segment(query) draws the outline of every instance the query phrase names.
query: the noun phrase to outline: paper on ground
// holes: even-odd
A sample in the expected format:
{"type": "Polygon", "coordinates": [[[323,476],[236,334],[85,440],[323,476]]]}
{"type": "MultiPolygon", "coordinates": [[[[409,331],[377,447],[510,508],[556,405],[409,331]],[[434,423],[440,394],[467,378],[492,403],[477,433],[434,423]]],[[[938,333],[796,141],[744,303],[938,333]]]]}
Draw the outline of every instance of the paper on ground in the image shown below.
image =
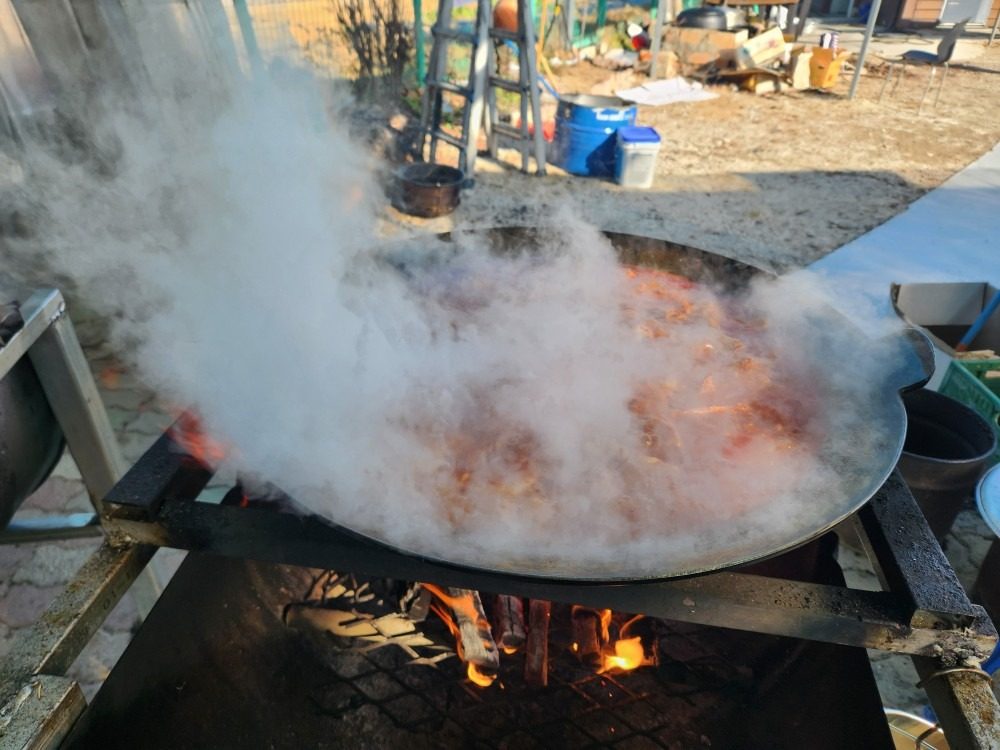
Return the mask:
{"type": "Polygon", "coordinates": [[[644,105],[657,106],[680,102],[701,101],[715,98],[719,95],[704,90],[702,84],[695,82],[689,82],[681,77],[675,77],[646,83],[641,86],[624,90],[615,91],[616,95],[625,100],[644,105]]]}

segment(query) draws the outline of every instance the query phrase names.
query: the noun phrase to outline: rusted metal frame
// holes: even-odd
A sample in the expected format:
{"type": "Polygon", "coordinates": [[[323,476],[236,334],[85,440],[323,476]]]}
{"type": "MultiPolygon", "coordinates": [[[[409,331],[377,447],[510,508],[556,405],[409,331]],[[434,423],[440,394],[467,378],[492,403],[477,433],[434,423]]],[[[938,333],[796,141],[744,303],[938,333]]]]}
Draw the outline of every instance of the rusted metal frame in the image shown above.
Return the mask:
{"type": "Polygon", "coordinates": [[[898,472],[894,471],[869,503],[858,512],[857,519],[863,531],[860,536],[885,590],[894,592],[908,602],[912,609],[908,624],[920,628],[962,628],[971,625],[979,615],[979,609],[972,604],[929,527],[913,496],[898,472]]]}
{"type": "Polygon", "coordinates": [[[153,518],[161,506],[166,502],[194,500],[211,478],[214,472],[211,468],[190,456],[176,443],[168,430],[157,440],[105,497],[105,519],[134,519],[139,520],[153,518]]]}
{"type": "Polygon", "coordinates": [[[39,675],[28,680],[0,710],[0,743],[3,747],[30,750],[44,750],[58,748],[86,707],[86,700],[79,685],[71,678],[51,675],[39,675]]]}
{"type": "Polygon", "coordinates": [[[7,701],[25,684],[37,675],[64,675],[125,592],[149,562],[156,548],[148,545],[130,545],[115,547],[106,542],[94,552],[79,570],[73,580],[60,592],[34,625],[18,632],[12,642],[8,656],[0,666],[0,700],[7,701]]]}
{"type": "Polygon", "coordinates": [[[985,673],[973,671],[956,671],[942,670],[940,660],[914,656],[913,661],[921,680],[920,684],[927,694],[952,750],[1000,750],[1000,707],[994,694],[991,682],[985,673]]]}
{"type": "Polygon", "coordinates": [[[261,507],[220,506],[194,502],[165,504],[156,519],[141,521],[115,518],[108,521],[125,537],[140,542],[229,556],[304,566],[354,571],[368,575],[433,581],[438,584],[644,614],[675,620],[928,656],[953,651],[987,653],[997,637],[984,614],[967,629],[942,630],[909,626],[910,608],[891,593],[850,590],[842,587],[781,580],[740,573],[717,573],[685,579],[618,585],[602,585],[554,582],[458,568],[408,555],[369,541],[318,519],[261,507]]]}

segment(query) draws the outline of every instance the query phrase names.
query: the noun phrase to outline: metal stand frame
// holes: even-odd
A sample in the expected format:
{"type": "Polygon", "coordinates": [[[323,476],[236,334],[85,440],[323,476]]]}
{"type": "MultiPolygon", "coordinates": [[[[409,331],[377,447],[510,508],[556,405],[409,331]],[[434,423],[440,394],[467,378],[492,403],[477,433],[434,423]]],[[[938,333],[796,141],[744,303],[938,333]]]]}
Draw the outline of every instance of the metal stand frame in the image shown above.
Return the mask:
{"type": "Polygon", "coordinates": [[[24,325],[0,351],[0,379],[23,357],[29,356],[48,401],[63,432],[70,452],[78,467],[95,512],[40,518],[19,518],[16,514],[6,528],[0,531],[0,544],[101,535],[99,517],[102,511],[102,500],[124,474],[125,464],[87,362],[67,312],[64,299],[58,290],[39,290],[20,307],[24,325]]]}
{"type": "Polygon", "coordinates": [[[360,537],[318,518],[283,511],[279,504],[217,505],[195,501],[213,473],[178,447],[168,433],[162,436],[106,497],[104,522],[109,540],[33,630],[12,646],[14,657],[1,673],[5,701],[16,697],[16,691],[42,675],[60,676],[71,661],[70,647],[81,647],[124,590],[123,580],[136,574],[158,545],[233,557],[340,570],[553,600],[676,620],[908,654],[912,656],[953,749],[960,750],[996,748],[999,741],[993,718],[1000,713],[988,676],[977,667],[997,645],[997,632],[983,609],[969,601],[905,484],[895,473],[855,518],[885,590],[876,592],[770,578],[738,572],[722,572],[689,578],[612,585],[557,582],[459,568],[407,555],[360,537]],[[52,622],[69,622],[64,631],[50,626],[52,622]]]}
{"type": "MultiPolygon", "coordinates": [[[[933,106],[937,108],[950,67],[950,63],[946,62],[941,64],[929,64],[930,72],[927,83],[918,107],[918,116],[922,115],[925,103],[935,80],[938,66],[942,68],[942,73],[934,99],[933,106]]],[[[890,97],[894,96],[902,79],[905,75],[908,63],[905,61],[895,60],[889,62],[889,68],[880,90],[878,102],[882,102],[889,83],[896,66],[900,64],[900,70],[890,91],[890,97]]]]}

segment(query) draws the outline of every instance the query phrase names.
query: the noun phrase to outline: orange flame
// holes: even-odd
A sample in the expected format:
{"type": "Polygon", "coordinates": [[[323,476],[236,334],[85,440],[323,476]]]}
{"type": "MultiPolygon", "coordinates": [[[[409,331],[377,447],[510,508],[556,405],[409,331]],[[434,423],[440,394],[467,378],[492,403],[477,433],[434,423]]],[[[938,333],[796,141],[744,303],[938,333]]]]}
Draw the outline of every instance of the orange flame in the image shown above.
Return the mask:
{"type": "Polygon", "coordinates": [[[603,658],[603,664],[599,672],[600,674],[614,668],[626,671],[651,663],[645,656],[644,650],[639,635],[631,638],[621,639],[614,643],[614,655],[605,654],[603,658]]]}
{"type": "Polygon", "coordinates": [[[173,425],[169,428],[168,433],[173,441],[185,452],[204,466],[212,468],[217,467],[226,457],[229,451],[224,444],[209,437],[203,429],[200,418],[191,411],[183,411],[173,425]]]}
{"type": "MultiPolygon", "coordinates": [[[[633,670],[639,667],[654,664],[653,659],[646,656],[640,636],[626,637],[629,629],[633,624],[643,618],[643,615],[636,615],[621,625],[619,632],[620,639],[613,643],[614,654],[607,653],[603,654],[603,663],[597,673],[603,673],[612,669],[627,671],[633,670]]],[[[607,620],[610,621],[610,613],[607,620]]]]}
{"type": "Polygon", "coordinates": [[[470,681],[481,687],[488,687],[493,684],[496,678],[496,675],[491,675],[481,672],[475,664],[471,662],[468,663],[467,675],[470,681]]]}

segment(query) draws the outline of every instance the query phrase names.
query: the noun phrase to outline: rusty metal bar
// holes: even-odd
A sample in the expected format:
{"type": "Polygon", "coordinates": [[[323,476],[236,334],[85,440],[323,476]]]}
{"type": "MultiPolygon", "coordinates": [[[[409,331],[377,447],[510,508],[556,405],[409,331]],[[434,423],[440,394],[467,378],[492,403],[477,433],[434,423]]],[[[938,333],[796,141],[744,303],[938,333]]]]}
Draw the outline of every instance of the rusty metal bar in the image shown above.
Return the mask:
{"type": "Polygon", "coordinates": [[[143,545],[128,545],[116,548],[104,542],[82,566],[75,577],[53,601],[34,625],[16,633],[7,657],[0,667],[0,700],[8,701],[18,689],[37,675],[64,675],[87,643],[154,554],[156,548],[143,545]]]}
{"type": "Polygon", "coordinates": [[[146,452],[105,497],[106,513],[110,519],[133,519],[140,520],[154,518],[158,510],[165,502],[194,500],[214,474],[213,470],[184,452],[176,443],[168,429],[146,452]]]}
{"type": "Polygon", "coordinates": [[[991,682],[985,674],[972,671],[943,671],[938,660],[917,657],[912,660],[922,680],[921,684],[929,698],[947,739],[951,750],[1000,750],[1000,707],[993,692],[991,682]]]}
{"type": "Polygon", "coordinates": [[[976,611],[930,529],[911,492],[895,470],[872,500],[858,512],[858,518],[863,528],[862,541],[885,589],[896,593],[907,600],[912,608],[909,622],[913,627],[936,628],[960,628],[968,626],[976,617],[976,611]]]}
{"type": "Polygon", "coordinates": [[[686,579],[611,585],[555,582],[459,568],[414,557],[367,540],[316,518],[259,507],[220,506],[194,502],[166,504],[153,522],[114,518],[108,521],[121,535],[133,541],[234,557],[312,567],[354,571],[368,575],[433,581],[439,584],[637,613],[674,620],[929,656],[947,653],[987,655],[996,643],[996,633],[982,609],[975,607],[968,628],[944,630],[910,625],[912,606],[890,592],[872,592],[730,572],[711,574],[686,579]]]}
{"type": "Polygon", "coordinates": [[[78,684],[70,678],[50,675],[39,675],[26,682],[0,710],[0,744],[5,748],[17,748],[21,750],[48,750],[58,748],[86,707],[86,700],[78,684]]]}

